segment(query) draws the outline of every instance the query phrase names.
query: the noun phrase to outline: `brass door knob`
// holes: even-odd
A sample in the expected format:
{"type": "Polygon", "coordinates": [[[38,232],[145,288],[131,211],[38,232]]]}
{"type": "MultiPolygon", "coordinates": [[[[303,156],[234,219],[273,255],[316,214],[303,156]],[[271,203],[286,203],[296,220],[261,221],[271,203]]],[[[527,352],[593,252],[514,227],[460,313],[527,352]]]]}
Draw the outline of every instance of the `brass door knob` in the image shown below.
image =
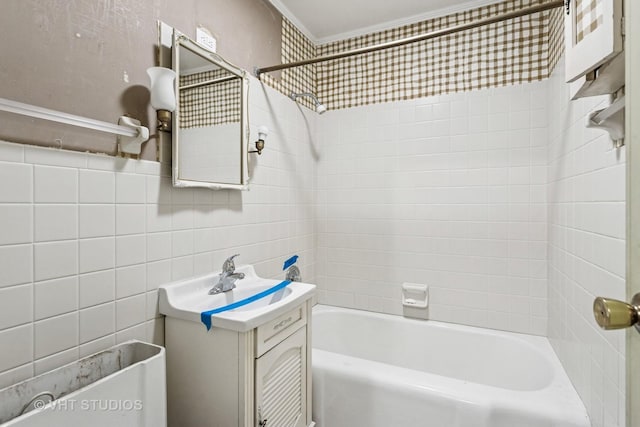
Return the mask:
{"type": "Polygon", "coordinates": [[[599,297],[594,300],[593,309],[594,316],[596,321],[600,327],[606,330],[626,328],[635,325],[637,329],[640,318],[640,294],[635,295],[631,304],[621,301],[599,297]]]}

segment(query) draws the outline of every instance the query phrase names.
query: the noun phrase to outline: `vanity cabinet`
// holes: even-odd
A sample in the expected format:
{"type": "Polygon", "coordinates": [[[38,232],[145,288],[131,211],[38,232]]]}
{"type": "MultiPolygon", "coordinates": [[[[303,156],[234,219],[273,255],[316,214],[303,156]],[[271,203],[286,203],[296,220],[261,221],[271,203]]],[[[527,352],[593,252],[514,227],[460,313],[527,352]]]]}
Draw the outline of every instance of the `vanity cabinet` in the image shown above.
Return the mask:
{"type": "Polygon", "coordinates": [[[307,427],[315,425],[311,419],[311,356],[310,329],[311,301],[307,300],[301,304],[249,331],[241,332],[218,328],[214,324],[210,332],[200,323],[169,317],[165,318],[165,343],[167,351],[168,427],[307,427]]]}

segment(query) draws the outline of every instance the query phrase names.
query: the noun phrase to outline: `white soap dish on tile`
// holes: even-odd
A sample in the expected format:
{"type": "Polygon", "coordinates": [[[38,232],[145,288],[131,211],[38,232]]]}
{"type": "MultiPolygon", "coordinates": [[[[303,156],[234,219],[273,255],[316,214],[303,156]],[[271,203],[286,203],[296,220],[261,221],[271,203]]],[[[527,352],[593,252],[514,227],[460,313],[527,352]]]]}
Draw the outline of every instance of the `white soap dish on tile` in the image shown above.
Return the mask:
{"type": "Polygon", "coordinates": [[[402,291],[403,295],[402,302],[403,306],[407,307],[420,308],[424,309],[428,307],[428,286],[423,284],[407,283],[402,283],[402,291]]]}
{"type": "Polygon", "coordinates": [[[402,283],[402,295],[403,315],[407,317],[426,320],[428,317],[428,299],[429,295],[428,286],[423,284],[407,283],[402,283]]]}

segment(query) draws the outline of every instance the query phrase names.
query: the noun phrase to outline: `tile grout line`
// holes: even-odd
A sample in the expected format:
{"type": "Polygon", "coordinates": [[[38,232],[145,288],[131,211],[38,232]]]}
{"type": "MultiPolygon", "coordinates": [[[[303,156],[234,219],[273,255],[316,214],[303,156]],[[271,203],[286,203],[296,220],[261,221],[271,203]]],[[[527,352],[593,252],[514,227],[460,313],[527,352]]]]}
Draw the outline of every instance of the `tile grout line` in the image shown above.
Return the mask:
{"type": "MultiPolygon", "coordinates": [[[[80,332],[81,328],[79,295],[80,289],[80,225],[80,197],[81,175],[81,168],[76,168],[76,178],[77,182],[76,189],[76,243],[77,268],[75,278],[75,296],[76,304],[75,308],[77,328],[76,333],[76,359],[78,359],[80,355],[80,332]]],[[[84,155],[86,168],[88,165],[88,160],[84,155]]]]}
{"type": "Polygon", "coordinates": [[[117,293],[118,286],[117,273],[117,240],[118,218],[117,212],[118,204],[118,176],[115,170],[108,171],[113,177],[113,183],[114,187],[113,192],[114,196],[112,201],[114,215],[113,246],[113,255],[114,259],[113,274],[114,279],[113,310],[114,315],[113,322],[113,333],[114,340],[117,345],[117,331],[118,307],[117,300],[118,302],[117,293]]]}
{"type": "MultiPolygon", "coordinates": [[[[35,333],[36,326],[35,322],[36,312],[36,297],[35,293],[36,271],[36,247],[35,243],[36,223],[35,195],[36,191],[36,165],[31,165],[32,173],[31,203],[32,213],[32,243],[31,241],[32,252],[32,311],[33,309],[31,322],[32,344],[31,371],[31,375],[35,375],[36,342],[36,331],[35,333]]],[[[23,151],[24,160],[26,160],[26,153],[23,151]]]]}

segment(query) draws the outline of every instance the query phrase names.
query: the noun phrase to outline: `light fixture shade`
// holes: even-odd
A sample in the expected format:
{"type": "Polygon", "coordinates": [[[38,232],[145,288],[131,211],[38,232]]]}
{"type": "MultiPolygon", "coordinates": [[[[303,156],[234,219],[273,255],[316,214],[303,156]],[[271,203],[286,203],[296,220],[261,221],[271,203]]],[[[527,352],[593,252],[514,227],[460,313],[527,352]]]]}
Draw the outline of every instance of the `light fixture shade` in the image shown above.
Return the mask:
{"type": "Polygon", "coordinates": [[[151,67],[146,70],[151,80],[151,88],[150,86],[151,97],[150,101],[153,108],[157,110],[166,110],[172,112],[176,109],[176,99],[174,87],[174,82],[177,74],[171,69],[163,67],[151,67]]]}
{"type": "Polygon", "coordinates": [[[258,139],[265,141],[269,133],[269,130],[267,126],[266,126],[263,125],[258,127],[258,139]]]}

